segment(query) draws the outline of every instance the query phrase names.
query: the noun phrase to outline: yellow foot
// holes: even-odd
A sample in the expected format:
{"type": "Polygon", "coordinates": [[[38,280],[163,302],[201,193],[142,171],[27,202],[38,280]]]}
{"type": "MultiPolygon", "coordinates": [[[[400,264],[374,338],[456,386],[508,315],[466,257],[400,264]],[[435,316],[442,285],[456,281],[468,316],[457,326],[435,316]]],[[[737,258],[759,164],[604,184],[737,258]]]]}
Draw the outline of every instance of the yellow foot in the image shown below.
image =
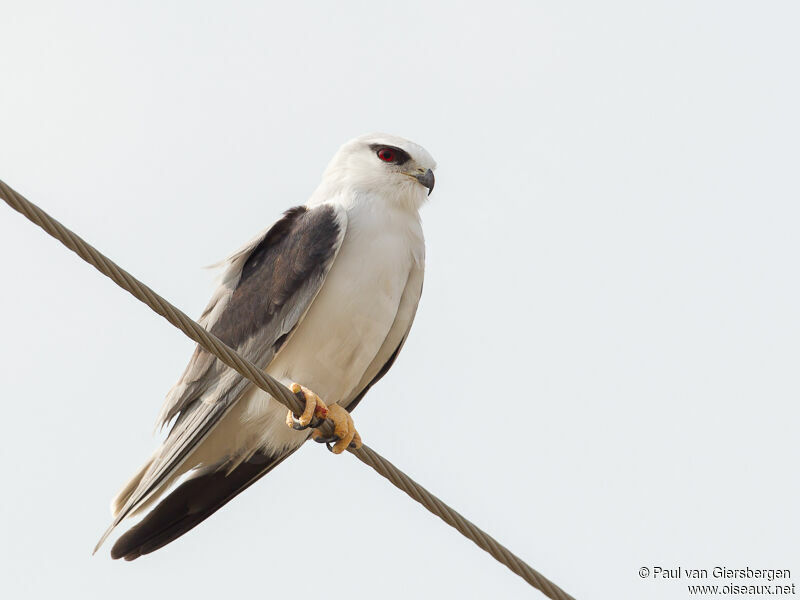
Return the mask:
{"type": "Polygon", "coordinates": [[[323,420],[328,417],[328,408],[317,394],[307,388],[296,383],[293,383],[290,388],[292,392],[305,400],[305,407],[303,412],[297,419],[291,411],[287,411],[286,424],[296,430],[301,430],[306,428],[312,424],[312,420],[317,421],[312,425],[316,427],[320,419],[323,420]]]}
{"type": "Polygon", "coordinates": [[[356,430],[351,415],[343,408],[335,404],[328,407],[319,396],[309,389],[294,382],[291,386],[291,391],[302,396],[305,401],[305,408],[301,416],[296,418],[290,410],[287,415],[286,422],[289,427],[300,430],[310,427],[316,427],[312,433],[312,437],[315,441],[328,443],[335,442],[333,446],[327,445],[334,454],[340,454],[349,446],[359,449],[362,445],[361,437],[356,430]],[[330,438],[324,438],[317,428],[320,421],[330,417],[334,424],[334,435],[330,438]]]}

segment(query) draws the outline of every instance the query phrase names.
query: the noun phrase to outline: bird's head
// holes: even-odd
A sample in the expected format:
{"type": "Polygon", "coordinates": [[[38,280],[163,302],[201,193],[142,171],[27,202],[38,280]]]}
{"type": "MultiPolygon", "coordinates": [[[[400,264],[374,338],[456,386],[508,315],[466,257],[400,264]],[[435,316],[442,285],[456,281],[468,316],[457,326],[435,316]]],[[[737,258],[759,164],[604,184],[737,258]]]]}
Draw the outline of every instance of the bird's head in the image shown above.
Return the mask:
{"type": "Polygon", "coordinates": [[[385,134],[369,134],[349,141],[342,146],[330,162],[323,176],[323,185],[330,192],[331,188],[367,195],[375,195],[392,202],[418,209],[433,189],[436,163],[428,152],[417,144],[402,138],[385,134]]]}

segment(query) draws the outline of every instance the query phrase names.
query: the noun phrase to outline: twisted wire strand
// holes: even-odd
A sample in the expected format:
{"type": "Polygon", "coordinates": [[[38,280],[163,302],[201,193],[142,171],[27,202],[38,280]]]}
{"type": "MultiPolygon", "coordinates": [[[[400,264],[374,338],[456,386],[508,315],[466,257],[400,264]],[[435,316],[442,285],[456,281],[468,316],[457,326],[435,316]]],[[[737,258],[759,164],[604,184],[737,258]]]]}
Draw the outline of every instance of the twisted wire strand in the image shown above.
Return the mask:
{"type": "MultiPolygon", "coordinates": [[[[0,197],[12,208],[20,213],[164,318],[209,352],[297,414],[303,413],[304,403],[286,387],[240,355],[181,311],[73,232],[0,180],[0,197]]],[[[386,459],[364,444],[360,449],[347,449],[355,456],[446,523],[451,526],[552,600],[573,600],[575,599],[526,563],[492,537],[417,483],[386,459]]],[[[320,429],[326,437],[333,433],[332,421],[327,420],[320,429]]]]}

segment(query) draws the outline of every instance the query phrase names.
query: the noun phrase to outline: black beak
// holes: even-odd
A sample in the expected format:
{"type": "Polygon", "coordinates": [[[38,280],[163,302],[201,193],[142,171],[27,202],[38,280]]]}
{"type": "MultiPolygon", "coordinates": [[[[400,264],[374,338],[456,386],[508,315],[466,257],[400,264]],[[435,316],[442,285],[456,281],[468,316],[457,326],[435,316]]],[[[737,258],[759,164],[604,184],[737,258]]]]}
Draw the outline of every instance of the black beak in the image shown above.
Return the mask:
{"type": "Polygon", "coordinates": [[[434,175],[431,169],[429,169],[423,174],[413,176],[424,186],[429,190],[428,195],[432,192],[435,184],[435,180],[434,175]]]}

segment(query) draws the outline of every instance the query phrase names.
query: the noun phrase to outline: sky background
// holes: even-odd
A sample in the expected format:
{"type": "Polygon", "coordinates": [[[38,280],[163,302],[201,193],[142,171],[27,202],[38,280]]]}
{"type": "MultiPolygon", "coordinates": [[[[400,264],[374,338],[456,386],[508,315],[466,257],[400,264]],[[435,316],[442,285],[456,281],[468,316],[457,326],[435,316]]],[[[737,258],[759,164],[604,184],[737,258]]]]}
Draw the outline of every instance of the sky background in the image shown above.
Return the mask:
{"type": "MultiPolygon", "coordinates": [[[[350,138],[375,130],[401,135],[424,145],[438,161],[436,189],[422,213],[427,242],[427,274],[417,320],[398,363],[353,414],[366,442],[577,598],[685,598],[687,581],[640,579],[639,568],[789,568],[800,585],[799,447],[800,258],[800,111],[798,5],[793,2],[282,2],[0,2],[0,177],[191,315],[198,317],[212,291],[214,274],[201,268],[228,255],[289,207],[306,201],[335,150],[350,138]]],[[[7,598],[279,597],[370,598],[528,598],[540,594],[352,457],[309,446],[196,529],[157,553],[128,564],[89,552],[109,521],[109,500],[152,451],[155,416],[194,348],[186,337],[13,211],[0,205],[0,314],[4,315],[0,347],[2,499],[0,503],[0,594],[7,598]]]]}

